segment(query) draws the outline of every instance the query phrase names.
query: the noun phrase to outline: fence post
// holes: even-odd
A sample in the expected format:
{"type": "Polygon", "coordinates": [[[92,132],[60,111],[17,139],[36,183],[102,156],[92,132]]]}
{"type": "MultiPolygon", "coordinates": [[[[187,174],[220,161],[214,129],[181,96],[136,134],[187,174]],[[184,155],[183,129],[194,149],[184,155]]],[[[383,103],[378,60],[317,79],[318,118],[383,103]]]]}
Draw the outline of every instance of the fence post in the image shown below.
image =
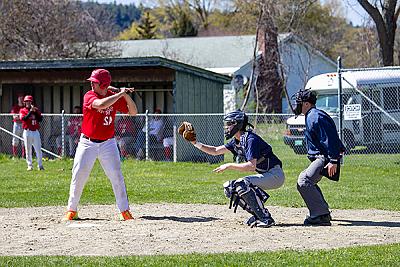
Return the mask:
{"type": "Polygon", "coordinates": [[[145,116],[145,130],[146,128],[145,135],[145,157],[146,161],[149,160],[149,133],[148,129],[149,125],[148,120],[149,122],[148,115],[149,111],[147,110],[146,109],[145,116]]]}
{"type": "Polygon", "coordinates": [[[61,156],[64,157],[65,157],[65,129],[64,125],[65,119],[64,113],[65,115],[65,110],[62,110],[61,117],[61,137],[62,147],[61,156]]]}
{"type": "Polygon", "coordinates": [[[339,130],[339,137],[343,142],[343,130],[342,132],[343,124],[343,119],[342,121],[343,116],[342,97],[342,73],[341,71],[342,67],[342,63],[340,55],[337,59],[337,64],[338,82],[338,101],[339,113],[338,122],[339,130]]]}
{"type": "Polygon", "coordinates": [[[177,134],[176,136],[176,126],[174,123],[173,128],[173,162],[177,162],[177,152],[176,154],[177,150],[176,145],[177,145],[176,138],[177,134]]]}

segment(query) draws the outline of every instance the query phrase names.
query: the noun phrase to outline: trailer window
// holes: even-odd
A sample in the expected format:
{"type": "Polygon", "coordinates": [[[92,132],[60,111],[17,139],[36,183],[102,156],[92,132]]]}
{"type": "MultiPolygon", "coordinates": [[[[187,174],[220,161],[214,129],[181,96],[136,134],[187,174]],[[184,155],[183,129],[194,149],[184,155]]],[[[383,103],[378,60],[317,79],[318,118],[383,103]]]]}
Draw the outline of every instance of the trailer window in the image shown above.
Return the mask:
{"type": "Polygon", "coordinates": [[[316,105],[316,107],[325,111],[329,113],[335,113],[339,112],[338,105],[338,96],[336,95],[330,94],[328,95],[318,95],[316,105]]]}
{"type": "Polygon", "coordinates": [[[384,108],[387,110],[398,110],[400,109],[399,96],[399,88],[391,87],[393,88],[383,88],[383,92],[384,108]]]}

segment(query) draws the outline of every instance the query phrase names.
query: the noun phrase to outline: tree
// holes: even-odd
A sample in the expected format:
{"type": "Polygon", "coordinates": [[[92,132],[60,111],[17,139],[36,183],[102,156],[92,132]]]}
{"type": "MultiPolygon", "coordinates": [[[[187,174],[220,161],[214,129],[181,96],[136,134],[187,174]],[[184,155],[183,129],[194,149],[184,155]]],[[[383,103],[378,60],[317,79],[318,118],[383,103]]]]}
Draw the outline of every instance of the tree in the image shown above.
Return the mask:
{"type": "Polygon", "coordinates": [[[155,9],[153,15],[159,19],[159,23],[163,26],[162,30],[167,38],[169,36],[175,37],[197,36],[199,26],[195,25],[193,17],[194,17],[193,13],[187,0],[158,0],[159,7],[155,9]]]}
{"type": "Polygon", "coordinates": [[[274,13],[273,5],[268,0],[264,0],[262,4],[262,12],[258,26],[258,37],[259,51],[261,51],[261,55],[257,62],[257,74],[256,87],[258,92],[259,110],[264,113],[282,113],[282,103],[281,99],[283,88],[283,83],[282,78],[280,75],[280,59],[278,43],[278,29],[276,26],[271,13],[274,13]]]}
{"type": "Polygon", "coordinates": [[[173,22],[172,21],[172,25],[171,32],[174,37],[180,37],[197,36],[198,32],[191,19],[187,12],[184,11],[186,10],[178,10],[176,14],[177,16],[173,22]]]}
{"type": "Polygon", "coordinates": [[[156,27],[151,18],[149,12],[146,12],[144,16],[141,20],[139,25],[137,26],[136,30],[141,38],[139,39],[151,39],[155,38],[156,34],[155,35],[156,27]]]}
{"type": "Polygon", "coordinates": [[[113,47],[103,45],[101,41],[110,40],[112,29],[108,26],[105,15],[101,13],[95,13],[98,17],[92,16],[87,10],[82,10],[79,2],[64,0],[38,0],[34,1],[14,0],[0,0],[0,19],[2,22],[0,25],[0,44],[1,58],[5,60],[18,59],[49,59],[53,58],[94,57],[110,56],[116,52],[113,47]]]}
{"type": "Polygon", "coordinates": [[[198,18],[204,31],[207,31],[209,28],[209,24],[210,24],[209,20],[210,12],[212,12],[213,8],[217,1],[215,0],[187,0],[187,1],[189,5],[194,11],[198,18]]]}
{"type": "Polygon", "coordinates": [[[394,53],[395,35],[397,27],[397,22],[399,15],[400,11],[400,7],[396,8],[397,4],[397,0],[389,0],[373,1],[373,5],[367,0],[357,0],[363,8],[369,15],[373,20],[376,26],[379,42],[381,58],[382,58],[382,64],[385,66],[390,66],[394,64],[394,53]]]}

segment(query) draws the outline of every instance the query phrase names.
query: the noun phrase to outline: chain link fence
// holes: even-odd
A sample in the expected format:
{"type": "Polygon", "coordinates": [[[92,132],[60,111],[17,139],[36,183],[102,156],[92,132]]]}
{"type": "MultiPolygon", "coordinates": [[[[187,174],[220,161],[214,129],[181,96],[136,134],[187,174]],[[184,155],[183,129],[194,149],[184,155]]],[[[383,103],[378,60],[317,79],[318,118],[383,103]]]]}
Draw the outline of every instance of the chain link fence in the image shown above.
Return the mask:
{"type": "MultiPolygon", "coordinates": [[[[200,151],[177,134],[177,129],[183,121],[189,121],[194,125],[198,140],[209,145],[219,146],[225,143],[223,124],[224,114],[181,114],[177,115],[165,114],[138,114],[137,116],[117,115],[115,122],[115,135],[122,159],[130,158],[142,160],[169,161],[183,161],[216,163],[225,160],[224,156],[211,156],[200,151]]],[[[40,132],[44,157],[50,158],[61,157],[69,157],[73,158],[80,138],[81,130],[82,115],[70,114],[43,114],[43,119],[40,123],[40,132]]],[[[272,142],[283,149],[287,149],[282,140],[282,136],[285,126],[285,121],[291,115],[259,115],[249,114],[249,122],[257,127],[257,133],[261,134],[268,142],[272,142]]],[[[12,155],[12,132],[13,126],[11,114],[0,114],[0,125],[4,130],[0,132],[0,153],[12,155]]],[[[21,156],[22,137],[17,151],[21,156]]],[[[227,155],[227,160],[233,159],[231,155],[227,155]]]]}
{"type": "Polygon", "coordinates": [[[400,68],[393,68],[365,69],[342,70],[342,92],[341,96],[343,105],[342,135],[348,147],[355,150],[353,152],[384,153],[396,153],[400,152],[400,68]]]}
{"type": "MultiPolygon", "coordinates": [[[[390,165],[397,168],[400,163],[400,67],[386,67],[384,68],[352,69],[342,69],[337,73],[321,74],[310,79],[305,88],[317,92],[317,107],[327,112],[334,120],[340,136],[346,147],[345,163],[357,167],[363,164],[370,166],[385,166],[390,165]]],[[[294,117],[287,119],[286,131],[284,135],[284,143],[292,148],[296,154],[303,154],[307,153],[304,138],[305,129],[304,116],[294,117]]]]}
{"type": "MultiPolygon", "coordinates": [[[[199,141],[206,144],[218,146],[227,142],[224,137],[223,120],[223,114],[139,114],[135,116],[117,115],[115,123],[115,135],[120,151],[121,159],[132,159],[162,161],[183,161],[216,163],[224,161],[232,161],[233,157],[229,153],[224,156],[211,156],[200,151],[177,134],[177,129],[183,121],[193,122],[199,141]]],[[[385,117],[385,112],[375,109],[373,103],[366,114],[362,114],[362,120],[343,121],[343,136],[345,140],[350,137],[351,142],[345,142],[348,149],[344,160],[345,165],[357,167],[363,164],[370,166],[392,166],[397,167],[400,163],[400,153],[399,148],[400,138],[399,129],[396,123],[387,123],[393,121],[385,117]],[[347,123],[353,127],[347,132],[347,123]],[[360,135],[363,139],[358,139],[360,135]],[[379,138],[375,135],[379,134],[379,138]]],[[[256,128],[256,132],[273,147],[273,152],[284,161],[305,159],[306,150],[304,145],[304,124],[293,123],[293,114],[249,114],[249,120],[256,128]]],[[[43,114],[40,131],[44,156],[51,159],[57,156],[73,158],[79,140],[82,115],[70,114],[43,114]]],[[[12,155],[12,131],[13,127],[11,114],[0,114],[0,127],[5,130],[0,130],[0,153],[12,155]]],[[[390,102],[383,98],[384,94],[381,89],[381,104],[392,104],[395,98],[398,106],[399,91],[396,87],[396,96],[392,95],[390,102]]],[[[344,93],[344,98],[348,104],[355,102],[344,93]]],[[[363,106],[369,105],[369,101],[363,103],[363,97],[358,97],[359,102],[363,106]]],[[[334,103],[329,99],[324,99],[324,103],[334,103]]],[[[18,153],[21,153],[20,145],[24,143],[20,141],[18,153]]],[[[374,89],[371,90],[369,94],[373,95],[374,89]]],[[[338,122],[338,115],[334,120],[338,122]]]]}

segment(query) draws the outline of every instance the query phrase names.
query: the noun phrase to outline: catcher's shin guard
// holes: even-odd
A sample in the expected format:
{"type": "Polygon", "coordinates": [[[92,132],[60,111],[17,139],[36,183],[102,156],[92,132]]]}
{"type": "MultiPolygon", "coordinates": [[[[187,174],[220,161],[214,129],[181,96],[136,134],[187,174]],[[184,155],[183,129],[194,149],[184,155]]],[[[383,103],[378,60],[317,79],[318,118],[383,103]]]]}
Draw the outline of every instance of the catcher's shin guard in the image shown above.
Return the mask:
{"type": "Polygon", "coordinates": [[[227,197],[230,198],[230,203],[229,208],[234,208],[234,214],[236,211],[238,206],[242,207],[246,211],[260,219],[263,218],[269,218],[270,216],[269,212],[263,205],[269,197],[267,193],[258,187],[253,185],[247,181],[242,179],[236,180],[224,182],[224,192],[227,197]]]}
{"type": "Polygon", "coordinates": [[[249,208],[252,212],[259,220],[263,221],[271,217],[268,211],[264,206],[263,203],[253,190],[250,190],[240,196],[248,206],[249,208]]]}

